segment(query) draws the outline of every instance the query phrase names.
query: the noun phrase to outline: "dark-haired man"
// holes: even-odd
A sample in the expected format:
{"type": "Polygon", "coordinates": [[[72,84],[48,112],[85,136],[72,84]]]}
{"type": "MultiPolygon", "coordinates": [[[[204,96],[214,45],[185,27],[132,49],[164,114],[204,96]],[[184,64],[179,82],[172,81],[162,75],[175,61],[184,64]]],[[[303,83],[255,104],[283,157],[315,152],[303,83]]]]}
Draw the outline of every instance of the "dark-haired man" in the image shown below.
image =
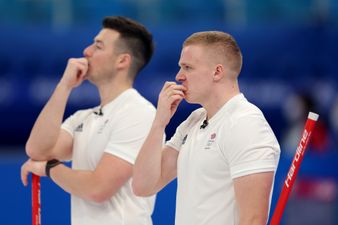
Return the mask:
{"type": "Polygon", "coordinates": [[[139,150],[149,130],[155,114],[155,108],[132,87],[135,78],[138,73],[149,61],[153,52],[153,43],[152,36],[143,25],[124,17],[106,17],[103,21],[103,27],[95,38],[93,43],[85,49],[83,58],[71,58],[60,81],[36,121],[26,144],[26,151],[30,159],[22,166],[21,175],[23,183],[27,186],[27,176],[29,172],[42,176],[48,176],[65,191],[71,194],[72,205],[71,209],[72,225],[152,225],[151,216],[154,204],[154,196],[146,198],[136,197],[133,193],[131,187],[132,168],[139,150]],[[62,122],[67,101],[72,90],[81,84],[84,80],[88,80],[96,86],[99,92],[101,101],[100,106],[84,110],[80,110],[62,122]],[[72,168],[62,165],[61,160],[72,160],[72,168]]]}

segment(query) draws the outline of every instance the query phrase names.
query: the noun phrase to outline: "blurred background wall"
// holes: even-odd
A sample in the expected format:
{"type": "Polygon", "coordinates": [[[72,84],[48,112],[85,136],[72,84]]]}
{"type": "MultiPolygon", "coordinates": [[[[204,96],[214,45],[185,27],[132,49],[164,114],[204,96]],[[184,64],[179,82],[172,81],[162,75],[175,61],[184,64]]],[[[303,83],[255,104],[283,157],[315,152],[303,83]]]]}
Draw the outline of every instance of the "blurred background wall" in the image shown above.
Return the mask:
{"type": "MultiPolygon", "coordinates": [[[[31,224],[30,188],[24,188],[19,180],[20,166],[25,161],[24,146],[30,130],[39,112],[48,99],[63,71],[69,57],[81,57],[83,49],[92,42],[93,38],[100,29],[102,17],[109,15],[124,15],[142,22],[153,32],[156,43],[155,55],[150,63],[137,79],[135,87],[155,105],[160,88],[166,80],[174,80],[182,42],[193,32],[208,30],[220,30],[231,33],[238,42],[244,56],[244,64],[240,79],[241,89],[248,99],[260,107],[271,125],[282,147],[282,155],[276,179],[271,212],[273,210],[302,131],[307,113],[310,109],[320,114],[320,119],[301,167],[299,176],[285,212],[282,223],[286,225],[302,224],[313,225],[329,225],[338,224],[337,184],[338,180],[338,33],[338,0],[185,0],[55,0],[0,0],[0,160],[1,186],[0,225],[31,224]]],[[[42,179],[42,224],[70,224],[69,196],[47,179],[42,179]]],[[[175,199],[176,185],[175,180],[158,195],[156,208],[153,217],[155,225],[169,225],[174,223],[175,199]]],[[[69,115],[77,109],[99,105],[97,91],[87,82],[73,93],[68,104],[66,114],[69,115]]],[[[171,137],[177,126],[191,111],[197,107],[182,103],[167,130],[167,137],[171,137]]]]}

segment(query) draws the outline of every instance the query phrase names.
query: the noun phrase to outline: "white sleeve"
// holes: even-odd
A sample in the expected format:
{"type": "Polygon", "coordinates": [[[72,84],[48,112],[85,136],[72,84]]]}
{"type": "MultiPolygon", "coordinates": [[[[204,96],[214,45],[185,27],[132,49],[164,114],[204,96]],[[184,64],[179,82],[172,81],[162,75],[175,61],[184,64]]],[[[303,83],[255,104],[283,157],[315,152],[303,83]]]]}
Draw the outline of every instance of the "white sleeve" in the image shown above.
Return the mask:
{"type": "Polygon", "coordinates": [[[69,117],[62,123],[61,128],[62,129],[66,131],[73,137],[75,129],[76,129],[77,125],[77,113],[74,114],[69,117]]]}
{"type": "Polygon", "coordinates": [[[186,138],[187,132],[187,123],[188,119],[184,121],[177,127],[175,134],[172,136],[170,140],[166,142],[166,145],[170,147],[176,149],[174,150],[180,151],[180,149],[183,143],[185,138],[186,138]]]}
{"type": "Polygon", "coordinates": [[[254,115],[239,119],[228,132],[221,148],[228,161],[230,167],[231,177],[234,178],[251,174],[256,173],[272,171],[275,171],[277,167],[279,159],[280,151],[279,145],[270,127],[263,116],[254,115]]]}
{"type": "Polygon", "coordinates": [[[187,119],[180,124],[177,128],[175,133],[172,137],[167,143],[166,141],[166,145],[173,148],[178,151],[179,151],[182,145],[185,141],[187,138],[188,133],[191,127],[192,127],[199,121],[201,117],[204,117],[206,112],[203,108],[199,108],[191,113],[187,119]]]}
{"type": "Polygon", "coordinates": [[[105,152],[110,154],[115,155],[123,159],[132,164],[134,163],[141,147],[150,130],[155,115],[155,111],[145,110],[130,110],[130,113],[121,115],[121,118],[119,118],[111,134],[110,139],[106,147],[105,152]]]}
{"type": "Polygon", "coordinates": [[[62,123],[61,128],[62,129],[68,132],[72,137],[74,136],[74,132],[78,129],[82,129],[83,123],[84,120],[92,113],[92,109],[87,109],[85,110],[79,110],[77,111],[69,117],[62,123]]]}

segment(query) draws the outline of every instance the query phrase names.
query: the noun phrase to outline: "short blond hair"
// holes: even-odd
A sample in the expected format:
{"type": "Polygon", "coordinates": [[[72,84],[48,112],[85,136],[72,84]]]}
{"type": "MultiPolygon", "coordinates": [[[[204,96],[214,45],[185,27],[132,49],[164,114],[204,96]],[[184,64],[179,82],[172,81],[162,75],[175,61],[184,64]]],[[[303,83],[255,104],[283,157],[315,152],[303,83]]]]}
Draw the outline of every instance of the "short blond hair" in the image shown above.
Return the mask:
{"type": "Polygon", "coordinates": [[[224,60],[229,68],[238,74],[240,73],[242,65],[242,55],[241,51],[234,38],[229,34],[224,32],[216,31],[206,31],[204,32],[198,32],[193,34],[186,39],[183,44],[183,48],[189,45],[203,45],[209,47],[213,47],[212,51],[213,51],[219,56],[224,56],[224,60]]]}

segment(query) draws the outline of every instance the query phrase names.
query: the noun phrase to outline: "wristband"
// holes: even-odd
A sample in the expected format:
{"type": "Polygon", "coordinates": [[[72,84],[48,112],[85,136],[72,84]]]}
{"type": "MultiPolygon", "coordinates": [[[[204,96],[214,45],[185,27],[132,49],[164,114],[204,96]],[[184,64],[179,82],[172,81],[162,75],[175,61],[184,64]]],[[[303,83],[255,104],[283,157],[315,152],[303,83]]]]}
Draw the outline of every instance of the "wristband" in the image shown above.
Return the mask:
{"type": "Polygon", "coordinates": [[[60,164],[61,163],[60,161],[56,159],[52,159],[52,160],[47,161],[45,169],[45,172],[48,177],[51,178],[50,176],[50,172],[51,168],[52,168],[60,164]]]}

